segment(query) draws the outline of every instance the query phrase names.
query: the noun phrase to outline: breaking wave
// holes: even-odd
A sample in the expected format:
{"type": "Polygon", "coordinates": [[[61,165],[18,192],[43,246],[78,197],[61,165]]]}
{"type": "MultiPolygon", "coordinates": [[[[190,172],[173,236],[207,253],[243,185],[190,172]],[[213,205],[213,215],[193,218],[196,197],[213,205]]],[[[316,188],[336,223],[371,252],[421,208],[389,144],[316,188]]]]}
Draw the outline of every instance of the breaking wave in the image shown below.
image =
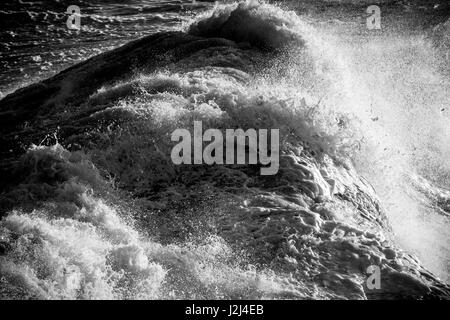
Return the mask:
{"type": "Polygon", "coordinates": [[[427,79],[445,89],[448,80],[429,64],[413,63],[413,59],[429,55],[435,48],[424,38],[388,38],[369,43],[341,40],[295,13],[269,4],[250,1],[217,7],[193,21],[185,32],[167,32],[154,34],[90,59],[40,83],[19,90],[0,101],[3,128],[0,148],[2,173],[8,178],[1,185],[0,202],[4,216],[0,223],[0,296],[5,299],[174,299],[193,298],[306,299],[449,298],[448,286],[427,268],[444,275],[448,249],[433,223],[421,225],[419,203],[423,203],[448,226],[448,187],[442,179],[450,170],[444,166],[448,157],[448,119],[436,111],[445,100],[445,91],[430,92],[427,79]],[[280,172],[271,178],[260,176],[258,165],[174,165],[170,158],[170,133],[177,128],[192,129],[193,120],[202,120],[204,128],[280,128],[280,172]],[[394,236],[399,217],[417,232],[431,239],[418,255],[440,242],[438,259],[427,259],[426,269],[412,253],[411,238],[394,236]],[[367,287],[367,268],[374,265],[381,267],[382,288],[374,291],[367,287]],[[410,74],[397,63],[411,58],[410,74]],[[416,116],[425,104],[431,107],[427,116],[416,116]],[[418,134],[409,134],[412,125],[418,134]]]}

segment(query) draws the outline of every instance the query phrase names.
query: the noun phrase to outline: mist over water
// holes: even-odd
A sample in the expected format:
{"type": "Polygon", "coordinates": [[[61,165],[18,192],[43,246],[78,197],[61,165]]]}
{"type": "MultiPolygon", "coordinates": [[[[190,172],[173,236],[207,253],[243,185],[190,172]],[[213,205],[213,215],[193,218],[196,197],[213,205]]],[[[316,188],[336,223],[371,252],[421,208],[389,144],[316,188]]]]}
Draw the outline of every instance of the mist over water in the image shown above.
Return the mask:
{"type": "MultiPolygon", "coordinates": [[[[355,163],[359,173],[373,185],[386,210],[395,235],[404,248],[415,254],[434,272],[447,282],[449,278],[449,232],[450,143],[450,119],[448,110],[450,82],[446,57],[448,48],[443,37],[437,40],[442,46],[437,46],[432,31],[402,21],[405,17],[402,8],[386,12],[383,16],[382,32],[367,30],[365,23],[364,7],[352,7],[353,11],[343,13],[342,9],[332,8],[323,15],[300,8],[297,12],[285,11],[277,13],[289,23],[286,32],[295,34],[305,42],[305,49],[290,51],[281,57],[277,63],[262,72],[262,81],[257,85],[273,92],[280,97],[307,97],[310,104],[317,104],[316,111],[326,126],[335,121],[341,123],[334,147],[341,146],[355,163]]],[[[334,134],[332,127],[322,128],[328,134],[334,134]]]]}
{"type": "Polygon", "coordinates": [[[384,19],[383,34],[359,34],[336,26],[332,31],[317,28],[312,40],[320,49],[331,67],[327,71],[326,77],[330,85],[323,104],[335,106],[339,111],[350,113],[357,121],[352,123],[361,137],[360,151],[354,157],[359,172],[372,183],[387,210],[390,221],[397,238],[405,248],[415,253],[435,272],[448,282],[449,276],[449,228],[448,213],[449,189],[450,122],[448,110],[450,84],[448,74],[442,66],[445,62],[443,52],[436,48],[425,31],[409,30],[397,30],[389,25],[394,22],[384,19]]]}
{"type": "MultiPolygon", "coordinates": [[[[318,26],[299,31],[307,42],[315,61],[317,74],[325,84],[315,93],[321,104],[343,113],[350,114],[352,119],[348,129],[353,130],[360,149],[354,156],[358,171],[372,183],[386,208],[395,234],[404,247],[418,255],[432,270],[448,282],[449,258],[448,244],[449,239],[448,202],[450,179],[449,181],[450,132],[448,107],[450,100],[448,93],[450,88],[449,78],[442,67],[442,54],[424,32],[415,33],[410,30],[390,30],[389,21],[383,24],[384,34],[355,33],[354,26],[343,25],[331,29],[318,26]],[[427,183],[418,189],[411,179],[419,184],[427,183]],[[434,194],[429,199],[421,193],[434,194]],[[435,197],[441,198],[441,206],[436,202],[435,197]]],[[[295,61],[290,60],[291,67],[296,67],[295,61]]]]}
{"type": "MultiPolygon", "coordinates": [[[[18,67],[34,79],[44,76],[34,69],[50,62],[49,75],[67,63],[82,60],[97,52],[104,52],[132,38],[174,29],[207,39],[225,38],[255,49],[249,53],[233,47],[227,51],[212,41],[213,47],[150,72],[138,70],[130,77],[98,86],[68,113],[63,108],[71,103],[64,93],[54,96],[56,118],[67,119],[79,112],[93,112],[73,125],[83,129],[62,138],[50,131],[39,146],[32,146],[17,163],[22,182],[6,193],[7,200],[17,204],[0,223],[0,248],[9,254],[0,254],[0,293],[15,298],[114,298],[118,299],[225,298],[370,298],[360,274],[369,265],[392,261],[391,270],[405,267],[395,259],[411,259],[386,242],[393,241],[402,249],[417,256],[422,265],[445,282],[449,282],[450,152],[450,78],[448,54],[448,21],[430,22],[434,7],[427,4],[421,14],[417,4],[404,3],[382,11],[382,30],[366,30],[365,8],[360,1],[335,1],[268,4],[251,1],[224,4],[198,3],[181,8],[173,1],[133,1],[130,5],[89,2],[87,18],[93,20],[66,49],[55,44],[54,51],[78,49],[81,55],[64,61],[33,50],[34,59],[5,64],[1,90],[8,92],[25,82],[16,73],[18,67]],[[232,168],[193,169],[181,170],[173,167],[163,155],[170,153],[169,134],[178,127],[189,128],[193,119],[204,121],[205,127],[278,127],[283,134],[282,186],[252,177],[252,171],[232,168]],[[370,214],[385,210],[388,226],[370,214]],[[106,18],[113,37],[101,29],[106,18]],[[299,180],[307,186],[299,191],[296,187],[299,180]],[[357,210],[369,215],[365,222],[357,210]],[[275,49],[269,60],[263,55],[275,49]],[[311,158],[302,154],[311,150],[311,158]]],[[[2,55],[25,40],[9,40],[2,55]]],[[[404,264],[420,275],[415,261],[404,264]]],[[[406,283],[419,287],[415,279],[405,278],[406,283]]],[[[74,83],[79,75],[75,69],[74,83]]]]}

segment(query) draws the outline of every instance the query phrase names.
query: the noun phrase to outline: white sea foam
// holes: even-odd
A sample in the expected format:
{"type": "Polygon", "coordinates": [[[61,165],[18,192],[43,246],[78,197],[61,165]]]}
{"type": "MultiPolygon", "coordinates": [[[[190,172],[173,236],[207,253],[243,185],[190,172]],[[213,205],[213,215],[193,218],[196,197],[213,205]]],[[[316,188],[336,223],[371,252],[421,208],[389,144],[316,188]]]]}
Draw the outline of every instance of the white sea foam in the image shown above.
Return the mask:
{"type": "MultiPolygon", "coordinates": [[[[421,270],[417,263],[389,244],[389,230],[379,216],[378,197],[368,183],[357,177],[350,161],[374,185],[404,246],[417,251],[429,266],[444,277],[448,256],[445,245],[436,250],[435,243],[445,244],[448,238],[441,238],[436,222],[430,223],[421,215],[419,199],[410,196],[411,184],[429,196],[422,201],[448,201],[447,193],[416,175],[423,172],[445,187],[439,176],[448,171],[448,117],[439,113],[447,97],[448,80],[423,57],[435,57],[433,48],[425,38],[389,37],[369,42],[343,41],[292,13],[288,13],[274,6],[250,1],[243,4],[216,8],[216,13],[195,23],[190,30],[195,34],[226,37],[271,49],[283,49],[278,57],[252,74],[229,67],[198,67],[193,62],[223,61],[226,55],[201,52],[196,57],[151,73],[141,72],[132,78],[103,86],[82,107],[105,106],[90,118],[123,122],[95,135],[97,145],[86,152],[69,152],[61,146],[31,148],[18,165],[28,175],[8,196],[19,204],[36,203],[32,209],[19,206],[0,222],[0,243],[5,252],[0,258],[2,297],[59,299],[132,298],[366,298],[363,268],[373,264],[389,264],[386,277],[402,276],[401,270],[421,270]],[[278,128],[282,135],[281,181],[259,181],[234,168],[217,168],[212,172],[179,171],[170,161],[170,134],[175,128],[190,128],[194,120],[202,120],[206,128],[278,128]],[[214,232],[199,233],[187,239],[169,233],[189,227],[189,200],[194,202],[198,220],[217,214],[214,232]],[[214,198],[214,203],[202,210],[197,195],[205,195],[214,183],[237,190],[237,197],[214,198]],[[233,25],[241,17],[252,17],[253,28],[244,30],[226,25],[232,15],[233,25]],[[106,175],[116,179],[116,186],[143,197],[134,201],[114,188],[106,175]],[[254,265],[249,257],[253,248],[267,265],[254,265]],[[176,211],[168,224],[157,213],[176,211]],[[163,190],[156,199],[144,196],[159,188],[163,190]],[[264,35],[257,34],[260,27],[270,32],[264,35]],[[157,232],[149,226],[161,221],[157,232]],[[432,258],[426,255],[427,250],[440,257],[432,258]],[[173,201],[183,205],[172,210],[173,201]]],[[[241,65],[246,62],[236,49],[230,49],[232,59],[226,61],[241,65]]],[[[422,289],[412,277],[404,280],[405,286],[422,289]]]]}

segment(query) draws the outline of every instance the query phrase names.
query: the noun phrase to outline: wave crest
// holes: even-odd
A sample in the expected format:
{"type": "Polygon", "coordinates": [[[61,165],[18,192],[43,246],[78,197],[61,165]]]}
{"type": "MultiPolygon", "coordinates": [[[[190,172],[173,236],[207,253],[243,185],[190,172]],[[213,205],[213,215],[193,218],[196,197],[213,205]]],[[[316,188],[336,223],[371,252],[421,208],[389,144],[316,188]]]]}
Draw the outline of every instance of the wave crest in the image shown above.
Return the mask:
{"type": "Polygon", "coordinates": [[[295,41],[297,45],[301,43],[301,37],[296,33],[291,30],[298,18],[294,12],[286,12],[276,7],[255,1],[245,1],[237,4],[217,7],[209,16],[201,18],[189,27],[188,32],[194,35],[211,38],[212,37],[218,37],[232,40],[239,43],[246,42],[254,46],[271,49],[278,49],[286,46],[295,41]]]}

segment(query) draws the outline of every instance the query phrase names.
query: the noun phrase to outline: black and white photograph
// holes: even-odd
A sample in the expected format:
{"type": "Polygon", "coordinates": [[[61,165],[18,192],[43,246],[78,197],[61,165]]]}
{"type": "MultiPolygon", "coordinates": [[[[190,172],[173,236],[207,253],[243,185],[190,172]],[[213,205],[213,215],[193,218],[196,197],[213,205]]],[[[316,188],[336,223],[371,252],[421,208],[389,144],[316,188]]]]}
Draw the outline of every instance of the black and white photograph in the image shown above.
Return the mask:
{"type": "Polygon", "coordinates": [[[79,0],[1,0],[0,13],[0,303],[13,300],[146,300],[144,307],[177,300],[179,308],[163,305],[179,319],[246,318],[262,319],[285,309],[269,302],[286,302],[286,308],[301,308],[303,300],[450,300],[450,0],[441,0],[79,0]]]}

